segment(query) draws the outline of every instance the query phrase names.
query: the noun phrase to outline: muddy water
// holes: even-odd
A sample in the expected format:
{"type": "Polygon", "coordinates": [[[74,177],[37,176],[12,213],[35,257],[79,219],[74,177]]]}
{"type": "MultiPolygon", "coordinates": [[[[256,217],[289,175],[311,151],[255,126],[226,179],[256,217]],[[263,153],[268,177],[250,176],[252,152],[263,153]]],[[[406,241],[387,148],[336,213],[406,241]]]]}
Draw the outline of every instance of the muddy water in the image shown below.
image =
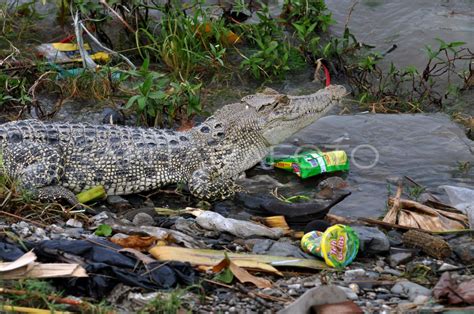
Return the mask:
{"type": "MultiPolygon", "coordinates": [[[[277,153],[283,151],[287,153],[298,148],[292,144],[296,138],[300,144],[317,147],[346,150],[351,159],[351,169],[347,177],[351,195],[332,209],[333,213],[348,216],[378,216],[383,214],[389,190],[388,183],[395,181],[397,177],[408,176],[424,186],[431,192],[443,198],[443,194],[437,187],[441,185],[454,185],[474,188],[474,168],[464,172],[460,170],[460,163],[470,162],[474,166],[474,142],[468,139],[461,128],[449,120],[448,116],[443,114],[419,115],[400,114],[402,115],[364,114],[359,115],[328,116],[319,120],[290,139],[280,148],[276,148],[277,153]]],[[[392,194],[396,191],[392,186],[392,194]]]]}
{"type": "MultiPolygon", "coordinates": [[[[470,0],[421,0],[413,1],[361,0],[356,4],[350,18],[348,25],[351,30],[359,40],[365,43],[375,45],[377,50],[385,51],[395,44],[399,47],[387,56],[388,61],[393,61],[402,66],[410,65],[423,66],[426,59],[422,49],[427,45],[437,46],[436,37],[448,42],[453,41],[461,41],[466,42],[465,46],[473,50],[474,46],[474,2],[470,0]]],[[[342,33],[350,8],[354,2],[353,0],[326,0],[327,5],[337,23],[331,30],[336,33],[342,33]]]]}

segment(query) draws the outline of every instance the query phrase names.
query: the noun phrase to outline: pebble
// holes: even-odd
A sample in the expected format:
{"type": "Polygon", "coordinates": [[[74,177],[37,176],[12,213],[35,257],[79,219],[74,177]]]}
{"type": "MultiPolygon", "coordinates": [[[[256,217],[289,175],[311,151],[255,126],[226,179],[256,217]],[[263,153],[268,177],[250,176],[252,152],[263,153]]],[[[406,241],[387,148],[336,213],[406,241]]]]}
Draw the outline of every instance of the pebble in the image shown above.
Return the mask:
{"type": "Polygon", "coordinates": [[[104,211],[90,218],[90,220],[96,223],[96,224],[100,224],[103,221],[109,218],[109,214],[106,212],[104,211]]]}
{"type": "Polygon", "coordinates": [[[391,268],[386,266],[383,270],[382,273],[388,274],[399,277],[402,276],[403,273],[402,272],[391,268]]]}
{"type": "Polygon", "coordinates": [[[296,290],[301,288],[302,285],[300,284],[291,284],[287,286],[289,287],[287,288],[292,289],[296,289],[296,290]]]}
{"type": "Polygon", "coordinates": [[[400,253],[391,254],[388,259],[388,261],[391,267],[395,267],[399,265],[400,264],[404,264],[411,260],[412,259],[414,255],[413,252],[398,252],[400,253]]]}
{"type": "Polygon", "coordinates": [[[420,295],[416,296],[413,300],[414,305],[415,304],[420,305],[427,303],[429,301],[430,297],[425,295],[420,295]]]}
{"type": "Polygon", "coordinates": [[[300,294],[294,289],[290,289],[289,288],[288,293],[290,296],[296,296],[300,294]]]}
{"type": "Polygon", "coordinates": [[[411,301],[413,301],[416,297],[420,295],[425,296],[431,296],[432,293],[431,290],[424,287],[415,283],[408,281],[399,281],[392,287],[391,292],[397,294],[406,294],[410,300],[411,301]]]}
{"type": "Polygon", "coordinates": [[[344,275],[346,277],[352,278],[363,277],[366,275],[366,271],[364,269],[360,268],[358,269],[347,270],[344,275]]]}
{"type": "Polygon", "coordinates": [[[70,218],[72,219],[67,220],[66,222],[66,226],[72,227],[75,228],[82,228],[83,226],[82,222],[79,221],[75,219],[70,218]]]}
{"type": "Polygon", "coordinates": [[[154,219],[149,214],[145,213],[139,213],[135,215],[132,222],[137,226],[152,226],[154,223],[154,219]]]}
{"type": "Polygon", "coordinates": [[[84,229],[82,228],[66,228],[63,234],[64,235],[67,237],[78,239],[81,238],[84,232],[84,229]]]}
{"type": "Polygon", "coordinates": [[[440,271],[444,271],[451,270],[459,268],[458,267],[454,265],[446,263],[443,263],[438,270],[440,271]]]}
{"type": "Polygon", "coordinates": [[[304,288],[311,288],[316,286],[316,283],[314,282],[304,282],[303,285],[304,288]]]}
{"type": "Polygon", "coordinates": [[[132,205],[124,198],[120,196],[116,195],[109,195],[106,200],[107,204],[111,206],[114,209],[118,211],[120,211],[132,208],[132,205]]]}
{"type": "Polygon", "coordinates": [[[387,236],[391,247],[395,246],[399,246],[403,244],[402,237],[401,233],[395,230],[392,230],[387,233],[387,236]]]}
{"type": "Polygon", "coordinates": [[[351,227],[357,234],[359,238],[360,242],[360,247],[359,252],[364,252],[370,254],[376,254],[386,252],[390,249],[390,243],[387,237],[383,232],[378,229],[374,227],[356,226],[351,227]]]}
{"type": "Polygon", "coordinates": [[[375,292],[369,292],[365,294],[366,298],[373,300],[376,299],[377,296],[375,292]]]}
{"type": "Polygon", "coordinates": [[[349,287],[354,293],[358,294],[360,293],[360,289],[359,285],[355,283],[351,283],[350,285],[349,283],[349,287]]]}
{"type": "Polygon", "coordinates": [[[117,125],[117,124],[121,125],[125,123],[125,118],[122,112],[116,109],[112,108],[105,108],[102,112],[103,120],[102,118],[102,123],[107,124],[112,124],[117,125]]]}
{"type": "Polygon", "coordinates": [[[456,253],[463,263],[467,264],[471,264],[474,263],[474,244],[471,240],[469,243],[462,243],[453,247],[455,253],[456,253]]]}
{"type": "Polygon", "coordinates": [[[336,286],[339,288],[343,290],[348,298],[351,300],[356,300],[358,299],[358,295],[350,288],[341,286],[336,286]]]}

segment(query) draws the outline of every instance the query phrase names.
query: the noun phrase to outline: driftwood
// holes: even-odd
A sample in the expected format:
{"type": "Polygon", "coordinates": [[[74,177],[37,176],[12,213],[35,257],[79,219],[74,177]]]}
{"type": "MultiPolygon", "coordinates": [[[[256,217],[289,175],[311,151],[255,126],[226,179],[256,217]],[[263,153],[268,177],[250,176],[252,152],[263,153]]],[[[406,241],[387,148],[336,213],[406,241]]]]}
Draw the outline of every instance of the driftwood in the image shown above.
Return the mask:
{"type": "Polygon", "coordinates": [[[451,248],[448,243],[439,237],[434,236],[427,233],[414,230],[411,230],[403,234],[402,239],[404,244],[410,247],[414,247],[420,249],[428,255],[438,259],[443,260],[451,256],[452,252],[451,248]]]}

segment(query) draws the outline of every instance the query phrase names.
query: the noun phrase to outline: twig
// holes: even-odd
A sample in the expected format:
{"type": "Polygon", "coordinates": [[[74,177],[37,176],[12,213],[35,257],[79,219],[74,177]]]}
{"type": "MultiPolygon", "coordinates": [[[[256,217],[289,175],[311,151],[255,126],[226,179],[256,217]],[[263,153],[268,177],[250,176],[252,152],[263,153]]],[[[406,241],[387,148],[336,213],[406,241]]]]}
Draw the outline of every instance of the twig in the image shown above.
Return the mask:
{"type": "MultiPolygon", "coordinates": [[[[421,188],[425,189],[424,188],[423,186],[419,184],[411,178],[407,176],[404,176],[405,179],[416,186],[420,188],[421,188]]],[[[440,202],[439,198],[438,198],[431,193],[429,192],[427,192],[431,198],[433,198],[435,201],[440,202]]]]}
{"type": "Polygon", "coordinates": [[[41,227],[46,228],[49,226],[26,218],[10,213],[4,211],[0,211],[0,215],[1,214],[15,218],[19,220],[25,221],[29,223],[37,225],[41,227]]]}
{"type": "Polygon", "coordinates": [[[135,33],[136,31],[121,17],[119,13],[118,13],[104,0],[100,0],[99,2],[112,12],[120,21],[131,33],[135,33]]]}
{"type": "Polygon", "coordinates": [[[358,4],[358,0],[354,1],[349,9],[348,16],[347,14],[346,20],[344,25],[344,29],[347,29],[348,28],[348,24],[349,22],[354,9],[356,8],[354,7],[358,4]]]}
{"type": "Polygon", "coordinates": [[[97,64],[94,62],[85,49],[81,30],[82,23],[79,19],[79,14],[77,10],[76,12],[73,19],[74,23],[74,28],[76,36],[76,39],[78,47],[81,57],[84,69],[92,69],[97,67],[97,64]]]}
{"type": "Polygon", "coordinates": [[[100,48],[109,53],[113,55],[116,55],[123,59],[134,71],[136,68],[136,66],[126,57],[122,54],[114,51],[108,48],[101,44],[99,40],[93,36],[87,28],[81,22],[81,26],[82,28],[94,43],[100,47],[100,48]]]}
{"type": "Polygon", "coordinates": [[[206,279],[203,280],[209,283],[227,288],[236,291],[240,291],[247,294],[247,295],[252,294],[261,298],[264,299],[281,302],[284,303],[291,302],[291,300],[283,298],[282,298],[260,293],[247,291],[243,291],[243,290],[226,284],[212,280],[206,279]]]}

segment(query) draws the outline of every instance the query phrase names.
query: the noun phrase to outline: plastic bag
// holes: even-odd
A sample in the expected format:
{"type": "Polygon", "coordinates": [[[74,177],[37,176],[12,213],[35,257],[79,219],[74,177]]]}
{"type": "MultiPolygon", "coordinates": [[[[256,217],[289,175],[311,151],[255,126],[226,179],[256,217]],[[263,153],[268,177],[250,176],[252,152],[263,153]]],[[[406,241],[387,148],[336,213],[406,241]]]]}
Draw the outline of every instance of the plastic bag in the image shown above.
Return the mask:
{"type": "Polygon", "coordinates": [[[474,229],[474,190],[468,188],[444,185],[439,187],[443,188],[445,190],[452,206],[466,214],[468,217],[470,229],[474,229]]]}

